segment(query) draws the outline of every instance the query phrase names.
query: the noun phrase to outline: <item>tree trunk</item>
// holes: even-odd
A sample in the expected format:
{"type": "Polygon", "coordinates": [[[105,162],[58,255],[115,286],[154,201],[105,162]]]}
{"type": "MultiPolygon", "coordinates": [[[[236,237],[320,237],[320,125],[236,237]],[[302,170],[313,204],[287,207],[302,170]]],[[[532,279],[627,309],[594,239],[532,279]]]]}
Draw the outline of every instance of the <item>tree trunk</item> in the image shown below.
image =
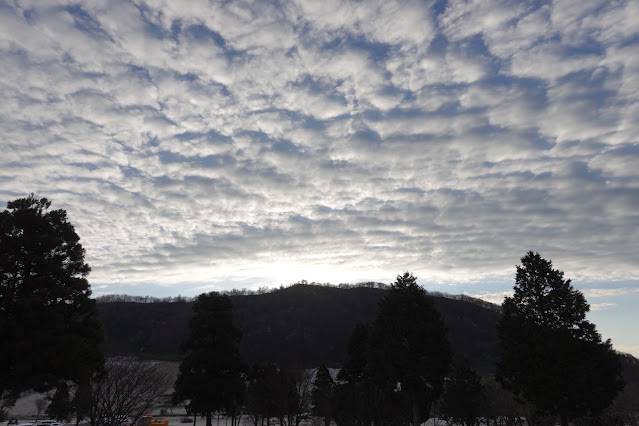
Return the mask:
{"type": "Polygon", "coordinates": [[[562,426],[567,426],[569,425],[568,418],[566,414],[560,414],[560,421],[562,426]]]}
{"type": "Polygon", "coordinates": [[[212,426],[212,413],[211,411],[207,411],[206,416],[206,426],[212,426]]]}
{"type": "Polygon", "coordinates": [[[412,405],[413,426],[418,426],[421,424],[420,420],[420,416],[419,403],[415,400],[412,405]]]}

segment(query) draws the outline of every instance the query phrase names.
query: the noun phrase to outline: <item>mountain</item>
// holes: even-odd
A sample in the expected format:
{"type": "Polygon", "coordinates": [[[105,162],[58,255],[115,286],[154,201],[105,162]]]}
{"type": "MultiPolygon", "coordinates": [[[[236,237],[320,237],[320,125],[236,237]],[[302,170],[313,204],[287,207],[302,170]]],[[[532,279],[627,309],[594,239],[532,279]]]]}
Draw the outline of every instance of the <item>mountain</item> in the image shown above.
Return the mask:
{"type": "MultiPolygon", "coordinates": [[[[316,367],[322,363],[335,367],[343,362],[349,337],[357,322],[370,322],[375,318],[378,302],[387,290],[378,288],[364,287],[341,288],[325,286],[299,284],[268,293],[248,295],[231,295],[235,323],[243,332],[240,351],[249,363],[271,361],[290,368],[316,367]]],[[[105,332],[104,352],[107,356],[141,354],[155,359],[178,360],[180,356],[179,345],[187,336],[193,303],[188,301],[144,303],[114,301],[98,303],[98,307],[105,332]]],[[[468,300],[458,300],[448,297],[434,296],[435,305],[447,326],[453,350],[467,357],[476,368],[485,372],[493,371],[497,356],[497,342],[496,326],[500,315],[497,308],[490,309],[468,300]]]]}

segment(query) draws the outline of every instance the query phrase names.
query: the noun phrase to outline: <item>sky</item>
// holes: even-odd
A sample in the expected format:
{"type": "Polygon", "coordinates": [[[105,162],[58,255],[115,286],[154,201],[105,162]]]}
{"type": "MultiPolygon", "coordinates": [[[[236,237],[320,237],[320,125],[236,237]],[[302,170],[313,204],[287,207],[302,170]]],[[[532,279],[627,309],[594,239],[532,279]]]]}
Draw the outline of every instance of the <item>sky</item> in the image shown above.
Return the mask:
{"type": "Polygon", "coordinates": [[[551,260],[586,296],[593,309],[589,317],[616,348],[639,356],[639,268],[639,1],[589,0],[284,1],[0,0],[0,204],[33,193],[66,210],[85,248],[93,293],[191,297],[207,291],[280,286],[303,280],[334,283],[391,282],[402,272],[411,270],[426,289],[475,296],[498,303],[512,290],[516,266],[529,249],[551,260]]]}

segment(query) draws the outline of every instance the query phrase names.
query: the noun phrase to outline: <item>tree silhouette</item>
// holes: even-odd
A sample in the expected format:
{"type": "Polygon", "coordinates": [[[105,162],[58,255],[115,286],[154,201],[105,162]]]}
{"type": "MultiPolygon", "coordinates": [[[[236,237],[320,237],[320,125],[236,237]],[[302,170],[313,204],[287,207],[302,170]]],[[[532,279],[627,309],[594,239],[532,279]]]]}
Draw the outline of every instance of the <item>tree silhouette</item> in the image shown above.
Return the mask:
{"type": "Polygon", "coordinates": [[[246,366],[239,352],[240,330],[234,326],[232,314],[232,305],[229,297],[212,292],[199,296],[193,307],[194,314],[190,322],[190,335],[183,345],[186,355],[180,366],[175,388],[174,401],[190,400],[190,410],[194,413],[205,413],[207,417],[207,426],[211,426],[211,416],[213,412],[223,410],[231,414],[235,423],[238,408],[243,402],[245,394],[245,378],[246,366]]]}
{"type": "Polygon", "coordinates": [[[50,398],[50,403],[46,410],[46,412],[49,417],[66,423],[70,418],[73,411],[73,406],[70,398],[69,387],[67,383],[62,380],[56,387],[56,391],[50,398]]]}
{"type": "Polygon", "coordinates": [[[563,279],[563,272],[552,268],[552,262],[531,251],[521,259],[522,265],[517,267],[514,296],[506,298],[503,304],[503,314],[499,327],[501,358],[497,366],[497,379],[507,388],[534,405],[540,414],[551,414],[560,416],[562,425],[567,425],[569,419],[586,415],[595,416],[610,404],[623,387],[622,370],[620,359],[613,349],[610,340],[603,342],[594,325],[585,319],[589,307],[582,293],[571,286],[571,281],[563,279]]]}
{"type": "Polygon", "coordinates": [[[248,375],[248,386],[246,400],[246,409],[255,426],[262,424],[265,419],[269,425],[271,417],[278,417],[279,413],[279,407],[278,400],[281,394],[280,377],[280,370],[275,364],[271,363],[265,364],[257,364],[253,365],[248,375]]]}
{"type": "Polygon", "coordinates": [[[318,368],[314,382],[314,387],[312,395],[313,407],[313,411],[314,415],[323,417],[325,426],[330,426],[332,416],[334,407],[335,385],[328,369],[324,363],[318,368]]]}
{"type": "Polygon", "coordinates": [[[377,315],[372,329],[367,369],[372,381],[393,398],[401,397],[409,408],[413,425],[419,425],[429,418],[430,409],[435,400],[440,396],[451,359],[451,350],[444,324],[430,297],[416,282],[416,277],[407,271],[404,275],[399,275],[388,293],[380,302],[377,315]]]}
{"type": "Polygon", "coordinates": [[[95,426],[119,426],[125,416],[130,417],[133,423],[150,410],[171,388],[171,376],[169,371],[160,364],[156,362],[123,357],[117,357],[106,360],[104,371],[94,375],[90,383],[89,398],[91,424],[95,426]]]}
{"type": "Polygon", "coordinates": [[[475,426],[478,422],[484,403],[484,398],[483,387],[480,376],[473,370],[466,359],[462,357],[456,357],[452,363],[451,370],[445,385],[445,389],[442,398],[444,416],[449,424],[458,424],[464,426],[475,426]]]}
{"type": "Polygon", "coordinates": [[[368,324],[357,323],[348,342],[346,358],[338,374],[335,389],[335,421],[342,426],[361,426],[370,425],[374,416],[374,403],[380,391],[371,382],[367,374],[367,363],[368,351],[372,326],[368,324]]]}
{"type": "Polygon", "coordinates": [[[102,341],[102,331],[95,302],[90,297],[91,293],[87,278],[90,268],[84,261],[84,251],[77,235],[64,210],[48,210],[51,204],[46,198],[37,199],[33,195],[9,202],[6,210],[0,213],[0,400],[10,400],[22,391],[29,389],[44,390],[53,389],[61,380],[84,381],[103,364],[103,358],[98,346],[102,341]]]}

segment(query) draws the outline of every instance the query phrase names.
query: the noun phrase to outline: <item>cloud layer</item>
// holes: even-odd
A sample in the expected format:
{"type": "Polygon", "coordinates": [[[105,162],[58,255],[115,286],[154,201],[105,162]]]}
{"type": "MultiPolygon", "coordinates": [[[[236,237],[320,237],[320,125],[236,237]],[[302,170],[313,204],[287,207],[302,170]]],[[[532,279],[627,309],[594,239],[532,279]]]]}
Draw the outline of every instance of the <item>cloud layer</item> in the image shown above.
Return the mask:
{"type": "Polygon", "coordinates": [[[528,249],[538,251],[573,279],[639,281],[637,262],[639,229],[639,7],[637,1],[365,1],[217,2],[195,1],[12,1],[0,5],[0,88],[3,100],[0,106],[0,199],[7,200],[33,192],[51,199],[55,207],[66,208],[85,246],[95,288],[107,293],[141,283],[170,285],[184,295],[210,286],[243,287],[288,283],[303,278],[320,281],[392,280],[396,274],[409,269],[426,282],[449,283],[514,276],[514,266],[528,249]]]}

